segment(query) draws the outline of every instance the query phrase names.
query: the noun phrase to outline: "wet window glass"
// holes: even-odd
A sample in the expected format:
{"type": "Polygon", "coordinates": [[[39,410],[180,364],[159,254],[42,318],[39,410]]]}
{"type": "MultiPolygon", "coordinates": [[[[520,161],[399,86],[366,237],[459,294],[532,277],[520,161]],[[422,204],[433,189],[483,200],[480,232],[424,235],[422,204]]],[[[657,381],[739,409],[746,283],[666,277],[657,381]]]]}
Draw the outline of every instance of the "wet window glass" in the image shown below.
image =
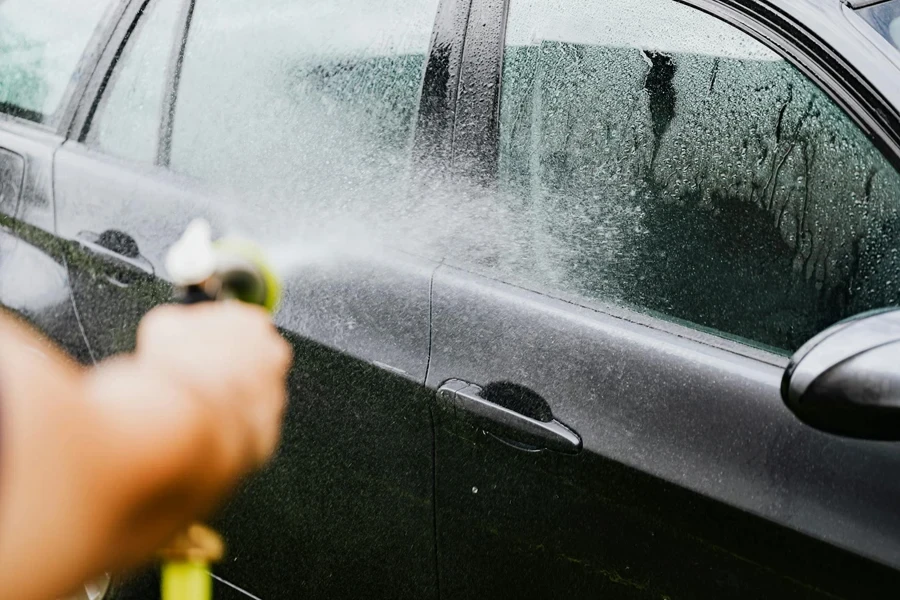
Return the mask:
{"type": "Polygon", "coordinates": [[[528,256],[517,258],[517,272],[533,282],[591,299],[620,305],[780,351],[790,351],[827,326],[854,313],[897,303],[900,290],[900,176],[849,118],[813,83],[767,48],[718,19],[671,0],[608,0],[601,11],[594,0],[512,0],[503,71],[501,108],[500,193],[511,214],[520,216],[521,238],[529,241],[528,256]]]}
{"type": "Polygon", "coordinates": [[[110,2],[106,0],[5,0],[0,3],[0,112],[39,122],[45,122],[59,109],[68,85],[75,75],[79,62],[88,43],[110,2]]]}
{"type": "Polygon", "coordinates": [[[160,128],[170,60],[175,50],[175,35],[182,30],[178,26],[183,4],[182,0],[154,0],[140,18],[137,26],[129,38],[107,86],[92,122],[86,143],[114,156],[152,165],[156,161],[160,128]]]}
{"type": "MultiPolygon", "coordinates": [[[[293,209],[303,218],[306,200],[338,206],[360,196],[367,196],[379,181],[395,181],[407,164],[437,0],[309,0],[299,3],[289,0],[198,0],[191,23],[177,98],[171,146],[171,168],[240,192],[243,203],[253,203],[257,197],[264,213],[273,214],[293,209]]],[[[284,212],[278,216],[290,220],[284,212]]]]}
{"type": "Polygon", "coordinates": [[[893,1],[864,8],[857,11],[875,30],[895,47],[900,49],[900,1],[894,0],[893,1]]]}

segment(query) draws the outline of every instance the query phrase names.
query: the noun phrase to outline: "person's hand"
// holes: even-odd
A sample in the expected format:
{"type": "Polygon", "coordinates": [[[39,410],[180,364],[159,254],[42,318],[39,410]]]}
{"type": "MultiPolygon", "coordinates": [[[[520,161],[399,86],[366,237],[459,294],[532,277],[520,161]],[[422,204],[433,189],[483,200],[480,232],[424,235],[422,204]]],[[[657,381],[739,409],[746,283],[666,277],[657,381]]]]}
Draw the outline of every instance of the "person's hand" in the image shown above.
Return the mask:
{"type": "Polygon", "coordinates": [[[103,481],[129,474],[108,499],[107,514],[122,516],[100,548],[116,547],[115,563],[106,563],[105,569],[117,570],[140,564],[191,522],[209,514],[246,474],[262,466],[277,448],[286,398],[286,375],[291,362],[291,350],[263,309],[234,301],[162,306],[151,311],[139,324],[135,353],[108,360],[88,374],[85,397],[96,421],[91,430],[105,432],[101,439],[104,455],[95,461],[95,487],[109,485],[103,481]]]}
{"type": "Polygon", "coordinates": [[[233,455],[237,475],[260,466],[269,459],[277,446],[286,399],[285,378],[291,362],[290,346],[279,335],[268,314],[261,308],[236,302],[214,302],[189,306],[167,305],[151,311],[140,323],[135,357],[141,365],[182,386],[191,400],[205,403],[220,431],[229,437],[225,442],[227,453],[233,455]]]}
{"type": "Polygon", "coordinates": [[[93,368],[81,368],[30,328],[0,313],[0,387],[3,409],[0,461],[0,596],[24,599],[60,597],[80,583],[103,572],[125,570],[144,563],[188,524],[209,514],[242,477],[268,460],[277,446],[286,397],[285,378],[292,359],[289,345],[279,336],[268,315],[260,308],[228,302],[183,306],[166,306],[154,310],[140,323],[136,353],[114,357],[93,368]],[[41,577],[32,577],[34,564],[45,564],[41,577]]]}

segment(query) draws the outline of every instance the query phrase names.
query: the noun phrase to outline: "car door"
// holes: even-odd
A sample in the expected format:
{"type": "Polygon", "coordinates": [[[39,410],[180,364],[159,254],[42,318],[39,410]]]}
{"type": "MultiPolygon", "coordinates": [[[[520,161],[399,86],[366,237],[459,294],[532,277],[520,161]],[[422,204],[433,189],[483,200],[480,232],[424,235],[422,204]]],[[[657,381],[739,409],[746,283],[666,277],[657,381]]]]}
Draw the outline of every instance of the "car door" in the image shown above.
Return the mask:
{"type": "MultiPolygon", "coordinates": [[[[348,222],[367,207],[361,194],[372,191],[387,168],[398,174],[404,167],[434,15],[433,1],[403,0],[381,6],[377,15],[354,2],[253,3],[200,0],[131,1],[103,54],[75,120],[70,138],[56,154],[55,175],[59,234],[74,247],[69,270],[86,334],[98,359],[133,347],[138,320],[149,308],[172,297],[163,267],[165,252],[194,217],[207,217],[218,234],[241,234],[259,241],[284,276],[284,297],[275,322],[293,345],[296,365],[289,380],[290,402],[279,453],[265,471],[246,484],[214,522],[223,534],[228,548],[226,561],[216,567],[216,598],[266,598],[375,596],[417,598],[436,596],[432,488],[432,443],[429,396],[423,388],[428,352],[430,282],[436,263],[397,252],[374,252],[353,240],[358,231],[348,222]],[[369,32],[370,17],[381,19],[382,27],[369,32]],[[386,164],[370,153],[383,147],[386,164]],[[371,46],[347,45],[363,40],[371,46]]],[[[158,582],[153,571],[119,583],[114,598],[156,598],[158,582]]]]}
{"type": "Polygon", "coordinates": [[[853,113],[868,134],[841,108],[855,105],[804,74],[772,48],[793,47],[768,28],[717,3],[703,3],[704,10],[670,0],[545,2],[514,0],[472,7],[460,94],[498,90],[460,110],[455,157],[476,167],[475,177],[493,186],[480,213],[458,212],[461,235],[433,279],[432,352],[426,385],[435,391],[436,516],[440,587],[442,598],[860,598],[893,597],[900,581],[898,446],[834,438],[803,426],[784,408],[778,392],[788,355],[813,334],[847,316],[898,303],[900,188],[897,156],[877,150],[872,118],[853,113]]]}
{"type": "Polygon", "coordinates": [[[79,360],[89,361],[89,353],[79,327],[70,292],[65,266],[65,245],[54,235],[52,175],[52,157],[64,138],[61,134],[70,100],[83,85],[84,73],[91,63],[90,56],[105,22],[113,16],[108,2],[73,2],[44,19],[36,17],[48,9],[49,3],[11,0],[0,6],[0,168],[0,305],[32,323],[79,360]]]}

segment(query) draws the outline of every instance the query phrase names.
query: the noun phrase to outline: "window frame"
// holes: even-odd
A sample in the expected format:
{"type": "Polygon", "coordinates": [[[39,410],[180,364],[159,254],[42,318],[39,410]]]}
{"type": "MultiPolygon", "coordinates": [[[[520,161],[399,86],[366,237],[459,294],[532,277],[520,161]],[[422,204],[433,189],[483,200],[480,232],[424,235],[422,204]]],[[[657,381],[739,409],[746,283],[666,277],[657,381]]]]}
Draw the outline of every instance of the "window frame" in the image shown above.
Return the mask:
{"type": "Polygon", "coordinates": [[[169,168],[171,156],[171,145],[178,94],[186,47],[196,4],[196,0],[182,0],[181,15],[176,23],[180,28],[180,34],[173,37],[173,46],[170,53],[166,76],[166,87],[158,137],[156,166],[169,168]]]}
{"type": "MultiPolygon", "coordinates": [[[[101,115],[107,99],[106,92],[114,86],[122,71],[119,67],[120,61],[126,58],[128,46],[132,35],[138,34],[143,21],[147,16],[152,2],[161,0],[137,0],[137,11],[129,18],[121,20],[110,42],[110,47],[115,49],[111,62],[105,71],[99,69],[91,79],[90,94],[85,94],[85,98],[75,109],[76,113],[67,136],[82,144],[87,144],[94,118],[101,115]]],[[[157,124],[156,155],[151,166],[168,166],[168,142],[164,153],[162,143],[170,141],[172,122],[184,49],[195,0],[179,0],[181,4],[175,23],[180,29],[180,35],[174,35],[167,59],[163,102],[157,124]],[[160,157],[165,157],[164,163],[160,157]]],[[[97,150],[105,154],[104,150],[97,150]]]]}
{"type": "MultiPolygon", "coordinates": [[[[136,32],[152,0],[124,0],[125,6],[121,17],[112,31],[77,105],[67,131],[67,138],[85,144],[92,122],[103,101],[105,91],[114,81],[120,71],[118,66],[132,34],[136,32]]],[[[158,130],[156,166],[166,167],[168,163],[169,139],[164,136],[171,133],[172,117],[177,99],[177,90],[180,77],[180,70],[190,22],[196,0],[182,0],[181,13],[176,23],[182,33],[174,36],[165,78],[167,91],[164,97],[164,102],[158,130]]]]}
{"type": "Polygon", "coordinates": [[[433,164],[446,165],[451,162],[454,132],[460,88],[461,69],[466,38],[474,0],[439,0],[424,72],[417,118],[414,134],[413,159],[428,160],[433,164]]]}

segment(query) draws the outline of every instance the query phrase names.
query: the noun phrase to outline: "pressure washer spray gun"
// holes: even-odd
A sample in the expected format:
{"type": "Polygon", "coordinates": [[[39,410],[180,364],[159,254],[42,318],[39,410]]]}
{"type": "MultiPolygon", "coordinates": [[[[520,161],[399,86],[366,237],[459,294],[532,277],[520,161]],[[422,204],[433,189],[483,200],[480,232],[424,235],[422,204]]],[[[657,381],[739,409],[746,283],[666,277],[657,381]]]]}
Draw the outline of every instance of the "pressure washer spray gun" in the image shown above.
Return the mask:
{"type": "Polygon", "coordinates": [[[166,261],[166,268],[176,288],[179,300],[187,304],[200,302],[233,299],[261,306],[273,313],[280,298],[280,283],[269,266],[262,251],[251,242],[238,238],[225,238],[212,242],[210,224],[199,218],[190,224],[180,240],[170,248],[166,261]]]}
{"type": "MultiPolygon", "coordinates": [[[[176,288],[176,298],[185,304],[232,299],[258,305],[274,313],[280,298],[280,283],[268,265],[261,250],[249,241],[235,238],[226,238],[213,242],[210,225],[205,220],[195,220],[188,227],[180,240],[171,247],[166,260],[166,268],[176,288]]],[[[194,524],[175,538],[160,554],[163,561],[161,579],[161,600],[212,600],[212,587],[211,564],[221,560],[225,549],[222,539],[215,531],[203,525],[194,524]]]]}

